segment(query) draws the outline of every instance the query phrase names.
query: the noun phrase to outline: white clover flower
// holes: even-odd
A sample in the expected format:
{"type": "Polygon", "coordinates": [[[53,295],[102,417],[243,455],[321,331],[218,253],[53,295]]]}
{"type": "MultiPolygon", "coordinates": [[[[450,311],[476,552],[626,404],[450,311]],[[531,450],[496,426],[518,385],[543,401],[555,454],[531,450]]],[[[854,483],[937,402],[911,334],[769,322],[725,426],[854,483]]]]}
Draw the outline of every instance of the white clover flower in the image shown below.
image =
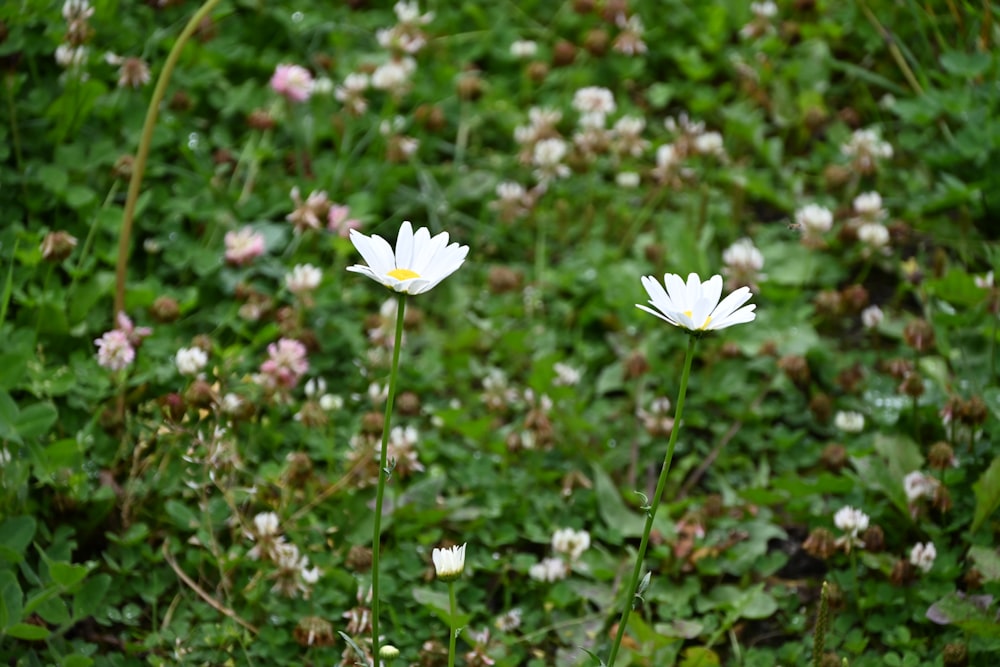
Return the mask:
{"type": "Polygon", "coordinates": [[[575,109],[582,114],[596,113],[605,115],[614,113],[617,107],[612,92],[606,88],[595,86],[591,86],[579,89],[575,92],[572,104],[575,109]]]}
{"type": "Polygon", "coordinates": [[[762,2],[751,2],[751,11],[757,18],[766,19],[770,19],[777,15],[778,9],[775,3],[770,0],[766,0],[762,2]]]}
{"type": "Polygon", "coordinates": [[[582,374],[580,370],[566,363],[560,362],[556,362],[553,367],[556,374],[554,384],[564,386],[574,386],[578,384],[582,378],[582,374]]]}
{"type": "Polygon", "coordinates": [[[994,272],[991,270],[982,276],[974,276],[974,284],[979,288],[988,290],[993,288],[994,284],[994,272]]]}
{"type": "Polygon", "coordinates": [[[933,498],[940,484],[939,480],[931,476],[925,474],[919,471],[913,471],[905,476],[903,483],[906,496],[909,503],[914,503],[922,497],[928,497],[933,498]]]}
{"type": "Polygon", "coordinates": [[[394,11],[398,20],[402,24],[411,26],[424,25],[429,23],[433,20],[434,12],[428,12],[421,15],[418,2],[414,0],[410,2],[399,0],[394,6],[394,11]]]}
{"type": "Polygon", "coordinates": [[[278,515],[273,512],[264,512],[256,514],[253,520],[257,536],[261,537],[266,536],[274,536],[278,534],[280,521],[278,515]]]}
{"type": "Polygon", "coordinates": [[[325,379],[321,378],[312,378],[307,381],[305,385],[305,395],[309,398],[314,398],[321,395],[326,391],[327,385],[325,379]]]}
{"type": "Polygon", "coordinates": [[[538,168],[535,173],[536,177],[541,181],[545,181],[552,177],[561,178],[568,176],[571,170],[561,162],[567,153],[567,145],[564,140],[553,137],[538,141],[535,145],[532,155],[532,161],[538,168]]]}
{"type": "Polygon", "coordinates": [[[577,531],[571,528],[563,528],[555,531],[552,537],[551,543],[554,552],[568,555],[571,561],[576,561],[590,546],[591,542],[590,533],[584,530],[577,531]]]}
{"type": "Polygon", "coordinates": [[[243,402],[239,395],[229,392],[222,397],[221,406],[222,411],[228,414],[233,414],[239,411],[243,402]]]}
{"type": "Polygon", "coordinates": [[[724,152],[724,147],[722,135],[717,132],[706,132],[695,137],[693,143],[694,150],[699,154],[708,155],[722,155],[724,152]]]}
{"type": "Polygon", "coordinates": [[[464,570],[466,545],[465,543],[460,546],[454,546],[447,549],[435,548],[432,552],[432,557],[437,577],[443,581],[452,581],[458,578],[464,570]]]}
{"type": "Polygon", "coordinates": [[[798,209],[795,213],[795,222],[797,227],[802,231],[805,236],[814,237],[831,230],[833,222],[833,212],[826,208],[815,204],[810,204],[798,209]]]}
{"type": "Polygon", "coordinates": [[[470,248],[454,243],[448,246],[449,234],[445,231],[431,238],[428,228],[420,228],[414,234],[410,221],[404,221],[398,234],[395,250],[384,239],[377,235],[367,236],[355,230],[351,230],[350,239],[367,264],[348,267],[348,271],[360,273],[395,291],[414,295],[427,292],[461,267],[470,248]]]}
{"type": "Polygon", "coordinates": [[[408,89],[410,84],[410,78],[416,68],[416,62],[411,58],[407,57],[400,60],[391,60],[378,66],[371,76],[370,82],[373,88],[399,94],[405,93],[408,89]]]}
{"type": "Polygon", "coordinates": [[[639,186],[641,181],[641,176],[636,172],[626,171],[624,172],[620,172],[616,175],[615,182],[620,187],[629,189],[633,189],[639,186]]]}
{"type": "Polygon", "coordinates": [[[655,309],[637,303],[637,307],[673,325],[692,331],[707,331],[723,329],[736,324],[748,323],[755,319],[755,304],[743,305],[752,297],[748,287],[740,287],[720,302],[723,285],[722,275],[716,275],[703,283],[697,274],[690,273],[686,283],[678,274],[665,274],[663,286],[654,276],[644,276],[641,280],[650,298],[649,302],[655,309]]]}
{"type": "Polygon", "coordinates": [[[884,248],[889,244],[890,238],[888,229],[883,225],[879,223],[867,223],[860,226],[857,231],[858,239],[873,249],[880,249],[884,248]]]}
{"type": "Polygon", "coordinates": [[[872,191],[857,195],[853,201],[853,208],[856,213],[867,218],[877,220],[884,216],[884,212],[882,209],[882,198],[878,192],[872,191]]]}
{"type": "Polygon", "coordinates": [[[502,632],[511,632],[519,628],[522,622],[522,610],[519,608],[514,608],[497,617],[494,623],[495,627],[502,632]]]}
{"type": "Polygon", "coordinates": [[[932,568],[936,559],[936,549],[932,541],[925,543],[917,543],[911,550],[909,560],[911,564],[917,567],[924,573],[929,572],[932,568]]]}
{"type": "Polygon", "coordinates": [[[193,347],[189,348],[182,348],[177,351],[175,358],[175,363],[179,373],[188,376],[196,376],[207,364],[208,359],[206,353],[200,347],[193,347]]]}
{"type": "Polygon", "coordinates": [[[285,276],[285,283],[288,288],[293,294],[300,295],[308,294],[318,287],[322,279],[322,271],[310,264],[300,264],[293,267],[292,271],[285,276]]]}
{"type": "Polygon", "coordinates": [[[523,199],[526,193],[523,186],[516,182],[508,181],[500,182],[496,187],[496,195],[501,201],[508,202],[513,202],[520,203],[523,199]]]}
{"type": "Polygon", "coordinates": [[[537,46],[536,42],[529,40],[517,40],[510,45],[510,52],[513,57],[520,59],[527,59],[535,56],[537,52],[537,46]]]}
{"type": "Polygon", "coordinates": [[[529,576],[536,581],[547,582],[555,582],[566,578],[569,572],[569,568],[564,560],[560,558],[546,558],[530,567],[529,572],[529,576]]]}
{"type": "Polygon", "coordinates": [[[87,47],[81,46],[74,46],[64,43],[58,46],[55,52],[55,60],[61,67],[66,68],[75,67],[80,65],[86,60],[88,53],[87,47]]]}
{"type": "Polygon", "coordinates": [[[846,433],[859,433],[864,429],[865,421],[864,415],[860,413],[851,411],[838,411],[834,418],[834,425],[840,430],[846,433]]]}
{"type": "Polygon", "coordinates": [[[669,169],[680,162],[676,148],[672,143],[659,146],[656,153],[656,164],[658,169],[663,170],[669,169]]]}
{"type": "Polygon", "coordinates": [[[884,318],[883,312],[878,305],[871,305],[864,309],[861,314],[862,325],[869,330],[877,328],[884,318]]]}
{"type": "Polygon", "coordinates": [[[344,405],[344,399],[340,396],[333,394],[323,394],[319,400],[319,404],[322,409],[327,412],[333,412],[342,409],[344,405]]]}
{"type": "Polygon", "coordinates": [[[94,11],[89,0],[66,0],[62,8],[62,15],[67,22],[71,22],[75,20],[83,19],[87,19],[93,16],[94,11]]]}
{"type": "Polygon", "coordinates": [[[834,519],[834,523],[837,528],[844,532],[852,538],[856,537],[868,528],[870,520],[868,515],[861,511],[850,506],[845,506],[836,512],[834,519]]]}
{"type": "Polygon", "coordinates": [[[764,265],[764,256],[750,238],[743,238],[728,247],[723,253],[723,261],[725,265],[722,272],[730,279],[726,282],[731,289],[746,285],[756,292],[756,281],[767,277],[760,273],[764,265]]]}

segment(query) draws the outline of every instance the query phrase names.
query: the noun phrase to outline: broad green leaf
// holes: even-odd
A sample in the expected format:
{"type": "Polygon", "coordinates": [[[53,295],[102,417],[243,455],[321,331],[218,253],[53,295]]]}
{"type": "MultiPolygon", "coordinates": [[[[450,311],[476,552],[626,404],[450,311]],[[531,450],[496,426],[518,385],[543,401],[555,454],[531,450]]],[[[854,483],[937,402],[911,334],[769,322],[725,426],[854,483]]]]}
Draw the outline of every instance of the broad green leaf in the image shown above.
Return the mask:
{"type": "Polygon", "coordinates": [[[1000,580],[1000,556],[996,549],[983,546],[974,546],[969,549],[969,556],[975,563],[977,569],[982,576],[984,581],[988,582],[1000,580]]]}
{"type": "Polygon", "coordinates": [[[63,658],[60,667],[90,667],[94,664],[94,660],[92,658],[78,654],[73,654],[63,658]]]}
{"type": "Polygon", "coordinates": [[[19,434],[23,439],[36,438],[46,434],[58,418],[58,412],[55,406],[50,402],[38,402],[23,408],[17,418],[16,427],[19,434]]]}
{"type": "Polygon", "coordinates": [[[974,78],[984,73],[990,66],[992,59],[990,54],[978,52],[970,53],[962,51],[948,51],[941,55],[940,60],[942,66],[947,72],[961,77],[974,78]]]}
{"type": "Polygon", "coordinates": [[[46,628],[35,625],[24,623],[19,623],[5,630],[7,635],[14,638],[30,641],[44,640],[50,635],[50,631],[46,628]]]}
{"type": "Polygon", "coordinates": [[[0,524],[0,558],[12,563],[17,563],[21,561],[34,535],[36,528],[36,521],[31,516],[9,517],[0,524]]]}
{"type": "Polygon", "coordinates": [[[22,618],[23,600],[23,594],[15,574],[11,571],[3,570],[0,574],[0,631],[19,622],[22,618]]]}
{"type": "Polygon", "coordinates": [[[49,563],[49,573],[53,581],[64,588],[70,588],[80,582],[87,574],[89,569],[86,565],[69,563],[60,561],[54,561],[49,563]]]}
{"type": "Polygon", "coordinates": [[[631,511],[623,501],[617,489],[605,471],[600,466],[593,466],[594,486],[598,504],[598,511],[608,527],[618,532],[624,537],[634,537],[642,535],[645,525],[645,517],[631,511]]]}
{"type": "Polygon", "coordinates": [[[467,625],[471,619],[471,615],[457,611],[455,620],[451,620],[450,606],[448,594],[443,590],[439,590],[421,587],[413,589],[413,596],[416,601],[426,606],[445,623],[455,627],[463,627],[467,625]]]}
{"type": "Polygon", "coordinates": [[[105,572],[85,580],[83,584],[74,596],[73,607],[74,618],[81,619],[95,614],[102,603],[111,583],[111,576],[105,572]]]}
{"type": "Polygon", "coordinates": [[[722,665],[718,655],[708,647],[692,647],[687,649],[683,652],[681,661],[678,667],[712,667],[722,665]]]}
{"type": "Polygon", "coordinates": [[[969,532],[974,533],[983,523],[1000,505],[1000,455],[993,460],[989,467],[972,487],[976,498],[976,503],[973,520],[969,532]]]}

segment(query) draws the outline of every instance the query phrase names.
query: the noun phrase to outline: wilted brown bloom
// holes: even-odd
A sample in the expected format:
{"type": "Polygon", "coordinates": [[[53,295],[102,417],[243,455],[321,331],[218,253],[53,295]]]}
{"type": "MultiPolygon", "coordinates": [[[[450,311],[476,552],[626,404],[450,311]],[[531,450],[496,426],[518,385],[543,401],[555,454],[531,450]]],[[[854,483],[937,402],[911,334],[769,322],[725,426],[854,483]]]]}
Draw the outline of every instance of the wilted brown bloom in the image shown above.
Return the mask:
{"type": "Polygon", "coordinates": [[[293,636],[298,643],[303,646],[331,646],[334,642],[334,634],[332,625],[324,619],[314,616],[309,616],[301,619],[293,632],[293,636]]]}
{"type": "Polygon", "coordinates": [[[935,342],[935,336],[933,328],[926,320],[920,319],[914,319],[905,326],[903,336],[905,343],[918,352],[925,353],[933,349],[935,342]]]}
{"type": "Polygon", "coordinates": [[[77,246],[78,240],[70,234],[64,231],[50,232],[44,237],[40,247],[43,259],[50,262],[57,263],[61,262],[68,258],[72,253],[73,249],[77,246]]]}
{"type": "Polygon", "coordinates": [[[878,553],[883,551],[885,547],[885,539],[883,529],[877,525],[871,525],[862,533],[861,538],[864,543],[866,551],[873,553],[878,553]]]}
{"type": "Polygon", "coordinates": [[[942,470],[953,467],[957,464],[953,448],[946,442],[941,441],[933,444],[928,453],[928,462],[931,469],[942,470]]]}
{"type": "Polygon", "coordinates": [[[805,389],[809,386],[811,379],[810,369],[807,361],[802,355],[788,355],[778,360],[778,366],[793,383],[800,389],[805,389]]]}
{"type": "Polygon", "coordinates": [[[828,529],[820,527],[813,530],[809,535],[803,544],[803,548],[809,555],[822,560],[828,560],[837,550],[836,538],[828,529]]]}
{"type": "Polygon", "coordinates": [[[903,586],[912,582],[915,577],[915,567],[907,560],[901,559],[896,561],[890,575],[890,582],[896,586],[903,586]]]}
{"type": "Polygon", "coordinates": [[[843,469],[847,462],[847,454],[846,449],[842,444],[836,443],[830,443],[825,446],[821,455],[821,460],[826,468],[833,472],[838,472],[843,469]]]}

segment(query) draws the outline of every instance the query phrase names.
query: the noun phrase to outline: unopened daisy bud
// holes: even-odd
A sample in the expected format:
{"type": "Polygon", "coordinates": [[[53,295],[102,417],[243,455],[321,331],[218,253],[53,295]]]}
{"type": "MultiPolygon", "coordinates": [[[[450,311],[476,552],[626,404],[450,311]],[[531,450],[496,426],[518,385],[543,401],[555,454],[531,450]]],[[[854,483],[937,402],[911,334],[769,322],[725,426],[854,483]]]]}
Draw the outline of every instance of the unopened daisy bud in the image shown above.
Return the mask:
{"type": "Polygon", "coordinates": [[[385,645],[380,647],[379,654],[380,659],[390,663],[400,655],[400,651],[394,645],[385,645]]]}
{"type": "Polygon", "coordinates": [[[461,575],[464,569],[466,543],[459,546],[454,546],[447,549],[435,548],[432,552],[432,559],[434,564],[437,577],[443,581],[453,581],[461,575]]]}

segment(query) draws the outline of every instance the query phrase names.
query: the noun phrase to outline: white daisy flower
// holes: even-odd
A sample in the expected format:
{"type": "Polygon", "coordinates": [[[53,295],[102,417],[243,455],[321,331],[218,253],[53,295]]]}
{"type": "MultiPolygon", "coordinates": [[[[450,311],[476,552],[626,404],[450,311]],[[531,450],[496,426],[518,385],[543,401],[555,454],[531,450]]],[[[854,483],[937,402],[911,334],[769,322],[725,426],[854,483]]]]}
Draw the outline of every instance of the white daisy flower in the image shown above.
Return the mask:
{"type": "Polygon", "coordinates": [[[434,564],[437,577],[444,581],[452,581],[458,578],[464,570],[466,543],[459,546],[454,546],[448,549],[435,548],[432,552],[432,559],[434,564]]]}
{"type": "Polygon", "coordinates": [[[398,234],[395,250],[384,239],[377,235],[367,236],[355,230],[351,230],[350,239],[368,265],[356,265],[348,267],[348,271],[361,273],[395,291],[410,294],[420,294],[430,290],[460,267],[466,258],[469,248],[455,243],[448,245],[449,233],[443,232],[432,238],[427,228],[420,228],[414,234],[410,221],[404,221],[398,234]]]}
{"type": "Polygon", "coordinates": [[[644,276],[641,280],[650,298],[649,302],[655,309],[636,304],[641,309],[674,325],[693,331],[705,331],[722,329],[736,324],[747,323],[755,319],[755,304],[743,306],[752,296],[747,286],[737,289],[720,302],[723,285],[722,275],[715,275],[703,283],[697,274],[690,273],[686,283],[678,274],[664,274],[664,286],[653,276],[644,276]]]}

